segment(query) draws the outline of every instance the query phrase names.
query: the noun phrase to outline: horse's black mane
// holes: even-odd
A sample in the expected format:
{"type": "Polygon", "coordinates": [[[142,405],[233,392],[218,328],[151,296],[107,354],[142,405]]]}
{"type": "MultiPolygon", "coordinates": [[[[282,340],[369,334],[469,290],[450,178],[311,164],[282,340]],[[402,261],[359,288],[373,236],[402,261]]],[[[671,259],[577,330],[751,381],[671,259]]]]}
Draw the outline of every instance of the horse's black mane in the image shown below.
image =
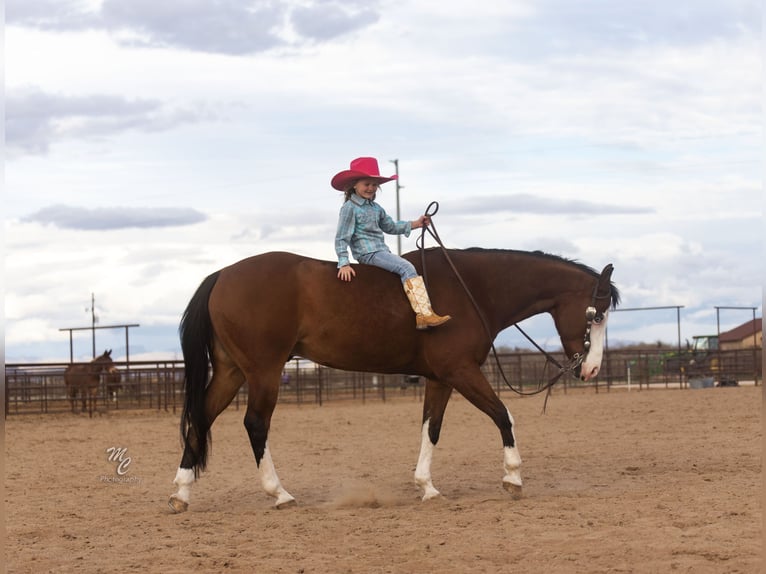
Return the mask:
{"type": "Polygon", "coordinates": [[[539,250],[531,251],[527,251],[508,249],[491,249],[475,247],[472,247],[461,250],[468,252],[497,252],[510,253],[525,256],[530,256],[536,258],[558,261],[573,265],[586,272],[596,277],[600,277],[600,273],[594,269],[576,260],[567,258],[561,256],[548,253],[539,250]]]}
{"type": "MultiPolygon", "coordinates": [[[[574,266],[596,278],[600,277],[600,273],[591,267],[575,260],[537,250],[533,251],[527,251],[508,249],[492,249],[476,247],[454,250],[459,251],[482,253],[488,253],[492,252],[503,253],[509,253],[521,256],[562,262],[574,266]]],[[[615,308],[619,304],[620,296],[618,288],[610,281],[612,296],[612,307],[615,308]]]]}

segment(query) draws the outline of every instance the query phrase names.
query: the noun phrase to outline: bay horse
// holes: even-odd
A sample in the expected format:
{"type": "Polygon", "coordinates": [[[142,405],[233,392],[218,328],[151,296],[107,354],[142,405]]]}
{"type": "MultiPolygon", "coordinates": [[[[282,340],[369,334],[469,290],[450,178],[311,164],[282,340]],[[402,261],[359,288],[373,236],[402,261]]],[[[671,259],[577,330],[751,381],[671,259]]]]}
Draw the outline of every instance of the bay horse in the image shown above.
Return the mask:
{"type": "Polygon", "coordinates": [[[444,413],[453,389],[490,417],[500,431],[503,449],[504,486],[515,499],[521,495],[521,465],[512,416],[480,370],[498,332],[535,314],[550,313],[573,372],[585,381],[596,376],[600,368],[608,310],[619,303],[619,292],[611,282],[612,264],[599,273],[582,264],[540,252],[483,249],[443,250],[435,248],[404,254],[421,275],[425,265],[434,307],[452,316],[451,322],[427,331],[416,330],[414,316],[396,275],[370,265],[355,265],[356,277],[349,283],[337,280],[337,264],[283,252],[272,252],[249,257],[213,273],[203,280],[184,311],[179,329],[185,365],[185,396],[180,425],[183,453],[174,481],[177,490],[168,501],[174,513],[188,510],[191,486],[206,466],[211,425],[247,381],[249,393],[244,422],[265,492],[274,498],[278,508],[296,503],[278,478],[267,440],[285,362],[297,355],[326,366],[343,370],[416,375],[426,377],[420,449],[414,480],[423,490],[423,501],[440,495],[431,480],[431,459],[440,434],[444,413]],[[455,278],[457,269],[466,288],[455,278]]]}
{"type": "Polygon", "coordinates": [[[111,357],[111,348],[88,363],[72,363],[65,369],[64,378],[70,400],[73,414],[75,413],[76,397],[79,391],[82,403],[82,412],[86,411],[86,400],[88,404],[89,414],[92,418],[102,373],[109,373],[113,367],[113,361],[111,357]]]}

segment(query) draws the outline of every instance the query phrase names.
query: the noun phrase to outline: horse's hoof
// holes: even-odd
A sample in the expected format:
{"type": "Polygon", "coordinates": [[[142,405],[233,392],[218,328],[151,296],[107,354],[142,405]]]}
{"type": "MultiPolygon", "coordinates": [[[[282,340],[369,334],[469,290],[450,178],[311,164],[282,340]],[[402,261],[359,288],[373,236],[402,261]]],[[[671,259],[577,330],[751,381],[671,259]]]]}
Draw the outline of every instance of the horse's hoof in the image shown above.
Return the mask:
{"type": "Polygon", "coordinates": [[[297,502],[294,498],[290,498],[285,500],[276,502],[275,507],[280,510],[289,508],[297,506],[297,502]]]}
{"type": "Polygon", "coordinates": [[[513,484],[509,482],[503,482],[503,486],[507,492],[509,492],[513,500],[520,500],[522,497],[522,486],[520,485],[513,484]]]}
{"type": "Polygon", "coordinates": [[[182,513],[188,510],[188,503],[182,500],[175,495],[172,495],[168,501],[168,505],[174,513],[182,513]]]}

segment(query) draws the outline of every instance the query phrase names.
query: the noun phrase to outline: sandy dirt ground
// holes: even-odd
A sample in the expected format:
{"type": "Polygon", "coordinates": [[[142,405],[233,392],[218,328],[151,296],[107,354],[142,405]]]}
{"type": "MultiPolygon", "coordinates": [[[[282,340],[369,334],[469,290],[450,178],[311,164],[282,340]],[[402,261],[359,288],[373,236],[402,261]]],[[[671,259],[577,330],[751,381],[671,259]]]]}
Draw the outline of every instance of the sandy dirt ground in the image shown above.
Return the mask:
{"type": "Polygon", "coordinates": [[[90,420],[84,415],[18,416],[6,420],[6,570],[13,573],[109,572],[410,573],[667,573],[757,573],[762,571],[761,387],[716,389],[555,393],[542,415],[542,398],[504,398],[517,422],[516,432],[523,460],[524,498],[515,502],[502,488],[502,452],[499,435],[492,422],[458,395],[451,400],[432,468],[434,483],[444,497],[423,503],[412,478],[419,448],[421,404],[411,396],[382,403],[338,403],[315,406],[278,405],[269,442],[283,484],[298,500],[298,506],[278,511],[263,492],[242,421],[245,411],[230,408],[215,423],[209,469],[193,487],[190,511],[174,516],[166,504],[180,457],[177,415],[152,412],[112,412],[90,420]],[[108,457],[111,448],[122,448],[123,466],[108,457]]]}

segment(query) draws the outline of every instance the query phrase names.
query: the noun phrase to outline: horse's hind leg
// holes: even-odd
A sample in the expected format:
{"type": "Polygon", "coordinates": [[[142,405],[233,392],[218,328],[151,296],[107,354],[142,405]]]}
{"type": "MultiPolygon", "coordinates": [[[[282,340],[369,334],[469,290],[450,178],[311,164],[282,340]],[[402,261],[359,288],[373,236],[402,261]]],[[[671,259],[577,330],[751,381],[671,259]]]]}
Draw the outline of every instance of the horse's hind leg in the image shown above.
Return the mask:
{"type": "MultiPolygon", "coordinates": [[[[219,345],[214,345],[213,374],[205,392],[205,410],[208,422],[207,429],[211,426],[219,414],[229,405],[244,382],[244,376],[242,372],[219,345]]],[[[168,503],[173,512],[183,512],[187,510],[190,499],[190,490],[196,476],[193,469],[197,462],[191,430],[189,436],[174,482],[178,489],[169,499],[168,503]]]]}
{"type": "Polygon", "coordinates": [[[278,476],[269,450],[268,439],[271,417],[277,401],[281,371],[284,363],[280,363],[277,368],[260,373],[248,373],[247,379],[249,384],[248,405],[244,423],[260,473],[262,485],[266,493],[276,499],[275,506],[280,509],[295,504],[295,498],[284,489],[278,476]]]}
{"type": "Polygon", "coordinates": [[[431,465],[434,449],[439,439],[444,413],[452,392],[452,388],[432,380],[428,379],[426,384],[423,411],[421,441],[421,448],[415,472],[415,481],[424,491],[422,501],[437,497],[441,494],[433,485],[431,475],[431,465]]]}

